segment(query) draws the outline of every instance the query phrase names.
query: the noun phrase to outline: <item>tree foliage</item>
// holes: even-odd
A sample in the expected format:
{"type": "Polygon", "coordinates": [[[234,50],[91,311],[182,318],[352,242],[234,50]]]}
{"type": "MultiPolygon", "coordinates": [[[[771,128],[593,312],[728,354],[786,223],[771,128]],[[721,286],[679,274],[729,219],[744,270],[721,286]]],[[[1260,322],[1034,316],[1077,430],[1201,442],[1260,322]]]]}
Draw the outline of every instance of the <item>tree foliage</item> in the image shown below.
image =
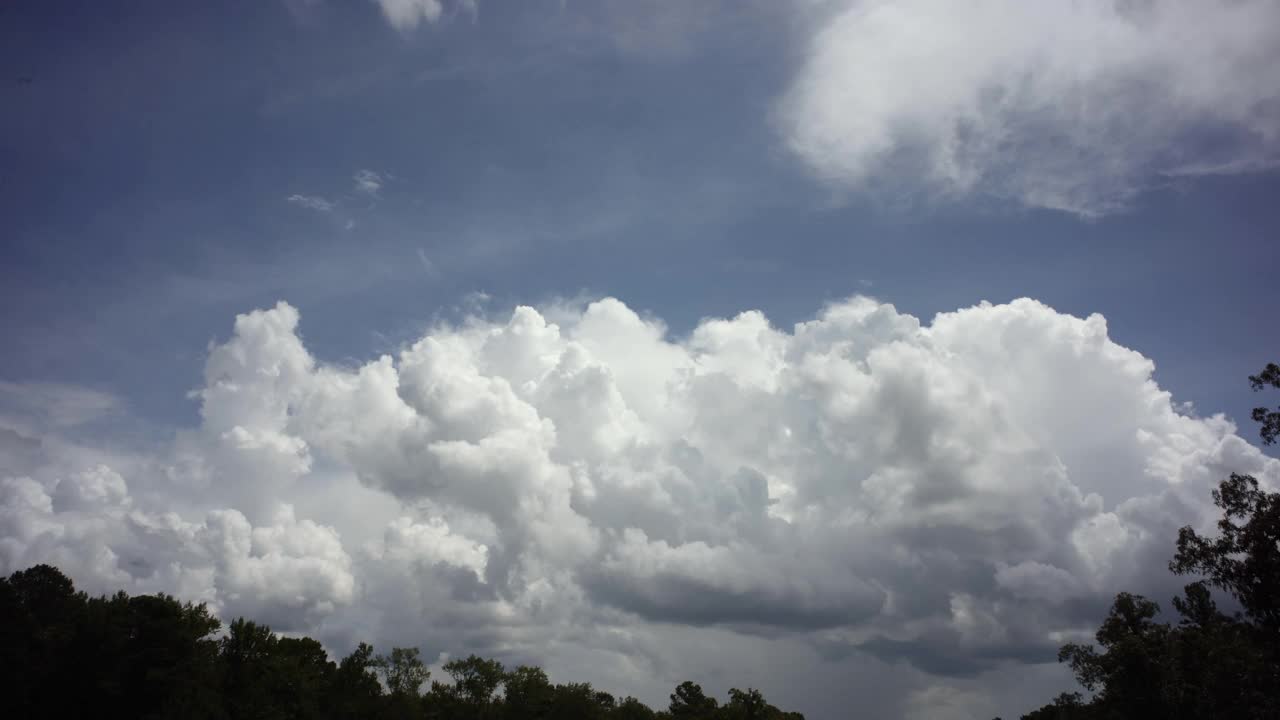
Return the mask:
{"type": "Polygon", "coordinates": [[[430,672],[420,658],[419,648],[407,648],[397,647],[387,656],[377,656],[372,665],[380,674],[387,689],[392,695],[414,699],[420,697],[422,687],[430,677],[430,672]]]}
{"type": "MultiPolygon", "coordinates": [[[[1280,718],[1280,493],[1265,492],[1253,476],[1233,474],[1211,493],[1215,504],[1222,512],[1217,536],[1205,537],[1189,526],[1179,530],[1175,555],[1168,568],[1176,574],[1196,577],[1172,603],[1178,623],[1159,622],[1160,607],[1149,599],[1127,593],[1120,593],[1095,637],[1097,645],[1070,644],[1063,647],[1058,659],[1069,664],[1079,683],[1093,695],[1087,702],[1079,694],[1064,694],[1050,704],[1023,716],[1024,720],[1057,720],[1131,718],[1280,718]],[[1238,611],[1228,614],[1220,610],[1212,592],[1217,589],[1238,611]]],[[[1254,410],[1263,444],[1272,444],[1280,431],[1280,413],[1259,408],[1254,410]]],[[[1248,379],[1255,389],[1280,386],[1280,367],[1269,363],[1261,373],[1248,379]]]]}
{"type": "MultiPolygon", "coordinates": [[[[409,719],[466,720],[528,720],[569,718],[585,720],[671,720],[673,714],[656,712],[631,696],[620,700],[588,683],[553,684],[542,668],[524,665],[508,670],[498,661],[473,655],[448,661],[443,667],[452,682],[432,682],[429,692],[422,693],[431,676],[417,647],[396,647],[381,655],[365,642],[335,663],[320,643],[310,638],[280,637],[267,626],[239,617],[225,628],[201,605],[185,604],[167,595],[91,597],[76,591],[70,579],[54,567],[41,564],[0,579],[0,677],[5,678],[5,718],[96,717],[297,720],[409,719]]],[[[679,717],[700,720],[803,720],[798,713],[780,713],[755,690],[731,690],[729,702],[723,707],[689,681],[675,689],[682,703],[679,717]]]]}
{"type": "Polygon", "coordinates": [[[700,685],[690,681],[685,681],[678,686],[670,696],[669,712],[673,719],[697,718],[708,717],[717,709],[718,704],[716,700],[705,695],[700,685]]]}
{"type": "MultiPolygon", "coordinates": [[[[1269,410],[1264,407],[1253,408],[1252,419],[1260,424],[1260,435],[1264,445],[1273,445],[1280,434],[1280,407],[1276,410],[1269,410]]],[[[1259,391],[1268,386],[1275,388],[1280,388],[1280,366],[1274,363],[1270,363],[1257,375],[1249,377],[1249,382],[1255,391],[1259,391]]]]}

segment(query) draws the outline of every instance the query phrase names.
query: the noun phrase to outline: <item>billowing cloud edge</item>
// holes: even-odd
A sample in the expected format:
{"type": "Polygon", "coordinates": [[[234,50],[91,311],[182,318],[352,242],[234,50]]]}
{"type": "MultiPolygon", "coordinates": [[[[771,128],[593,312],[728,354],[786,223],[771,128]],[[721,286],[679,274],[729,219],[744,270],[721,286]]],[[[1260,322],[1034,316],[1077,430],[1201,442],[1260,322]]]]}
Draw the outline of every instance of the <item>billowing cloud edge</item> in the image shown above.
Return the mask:
{"type": "Polygon", "coordinates": [[[92,590],[164,591],[207,602],[225,618],[243,614],[341,646],[354,638],[401,642],[408,631],[435,653],[465,650],[542,660],[558,645],[612,658],[620,675],[679,664],[655,639],[669,627],[808,647],[818,658],[870,655],[955,679],[1050,658],[1057,645],[1089,630],[1117,589],[1172,594],[1164,567],[1178,526],[1210,524],[1209,489],[1229,472],[1250,472],[1275,488],[1280,466],[1243,440],[1226,418],[1189,416],[1152,380],[1153,362],[1110,341],[1103,317],[1075,318],[1028,299],[940,314],[928,325],[870,298],[851,297],[784,332],[757,311],[703,322],[682,338],[613,298],[438,326],[397,353],[350,368],[317,361],[300,339],[298,311],[286,303],[238,316],[231,339],[212,348],[206,365],[199,427],[181,433],[168,454],[111,467],[48,431],[11,426],[0,469],[0,572],[52,561],[92,590]]]}

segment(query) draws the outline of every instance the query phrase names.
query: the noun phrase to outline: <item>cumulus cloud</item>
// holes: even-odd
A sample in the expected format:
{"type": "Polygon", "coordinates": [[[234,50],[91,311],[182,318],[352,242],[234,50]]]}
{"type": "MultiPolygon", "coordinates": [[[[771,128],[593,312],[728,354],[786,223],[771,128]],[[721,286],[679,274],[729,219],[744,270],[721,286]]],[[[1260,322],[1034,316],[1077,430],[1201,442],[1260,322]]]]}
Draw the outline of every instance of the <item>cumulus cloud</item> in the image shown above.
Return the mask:
{"type": "Polygon", "coordinates": [[[956,3],[945,0],[861,0],[845,3],[815,31],[803,66],[782,103],[779,116],[788,145],[824,179],[839,188],[897,190],[919,186],[940,195],[981,194],[1092,217],[1122,209],[1141,191],[1175,177],[1272,169],[1280,159],[1280,49],[1274,28],[1280,25],[1280,6],[1269,0],[1176,0],[1031,3],[1008,0],[956,3]]]}
{"type": "Polygon", "coordinates": [[[1174,590],[1164,568],[1178,526],[1210,524],[1209,489],[1230,471],[1254,473],[1272,488],[1280,482],[1280,462],[1262,455],[1225,418],[1190,416],[1152,381],[1152,361],[1111,341],[1103,317],[1074,318],[1027,299],[939,314],[928,324],[869,298],[855,296],[785,330],[757,311],[703,322],[683,338],[613,298],[439,325],[398,352],[349,367],[318,361],[301,341],[299,311],[286,303],[238,316],[230,339],[212,348],[206,365],[199,426],[182,432],[168,455],[120,469],[104,463],[69,469],[56,438],[14,444],[0,483],[0,572],[53,561],[90,589],[165,590],[209,603],[223,615],[245,614],[343,646],[357,639],[420,643],[429,654],[477,651],[564,668],[627,692],[690,676],[697,644],[769,649],[801,664],[909,662],[923,677],[895,713],[937,706],[988,707],[962,679],[1052,659],[1056,646],[1095,625],[1114,592],[1123,588],[1164,597],[1174,590]]]}
{"type": "Polygon", "coordinates": [[[40,562],[52,562],[98,591],[114,586],[143,590],[177,591],[190,598],[209,602],[215,611],[229,617],[244,615],[260,617],[282,630],[302,628],[353,600],[354,586],[350,560],[333,529],[294,517],[291,506],[281,505],[272,524],[254,528],[237,509],[213,509],[196,522],[187,522],[175,514],[136,508],[122,477],[109,468],[100,466],[57,481],[52,489],[29,477],[0,478],[0,553],[6,573],[40,562]]]}

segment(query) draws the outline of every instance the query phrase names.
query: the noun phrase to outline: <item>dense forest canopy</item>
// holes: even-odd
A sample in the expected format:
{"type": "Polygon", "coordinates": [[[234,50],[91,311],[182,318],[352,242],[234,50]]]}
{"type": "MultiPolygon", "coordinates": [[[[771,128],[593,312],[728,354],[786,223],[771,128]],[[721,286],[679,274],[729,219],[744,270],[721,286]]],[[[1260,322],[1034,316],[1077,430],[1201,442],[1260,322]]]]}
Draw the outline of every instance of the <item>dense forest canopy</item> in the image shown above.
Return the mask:
{"type": "Polygon", "coordinates": [[[415,647],[396,647],[381,655],[365,642],[335,663],[316,639],[276,636],[269,627],[242,618],[232,621],[225,629],[203,604],[184,603],[168,595],[155,595],[95,597],[76,591],[71,580],[51,565],[37,565],[0,580],[0,676],[4,677],[7,718],[67,717],[293,719],[420,718],[444,720],[570,718],[632,720],[667,718],[730,720],[803,720],[802,714],[782,711],[768,703],[759,690],[731,688],[724,703],[706,694],[698,684],[686,681],[674,689],[668,708],[657,712],[633,697],[618,698],[587,683],[554,683],[542,669],[526,665],[508,669],[501,662],[472,655],[444,663],[448,681],[435,680],[415,647]]]}

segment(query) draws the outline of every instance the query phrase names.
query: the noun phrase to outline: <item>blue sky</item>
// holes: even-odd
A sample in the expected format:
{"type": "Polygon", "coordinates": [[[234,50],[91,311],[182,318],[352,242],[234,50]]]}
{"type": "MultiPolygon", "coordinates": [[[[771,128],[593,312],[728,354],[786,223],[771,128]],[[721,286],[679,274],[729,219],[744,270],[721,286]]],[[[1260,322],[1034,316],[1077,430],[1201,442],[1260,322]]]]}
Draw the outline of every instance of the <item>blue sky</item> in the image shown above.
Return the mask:
{"type": "Polygon", "coordinates": [[[823,303],[855,293],[870,293],[922,318],[979,301],[1034,297],[1072,314],[1103,313],[1122,342],[1158,360],[1161,384],[1202,410],[1241,417],[1252,401],[1241,380],[1279,349],[1266,330],[1274,289],[1277,178],[1269,173],[1185,182],[1140,196],[1128,211],[1099,220],[999,204],[835,199],[782,146],[769,115],[796,65],[797,42],[773,13],[727,8],[721,18],[674,34],[640,9],[551,3],[487,6],[474,18],[459,10],[442,26],[399,33],[365,4],[241,3],[214,7],[191,3],[84,4],[71,11],[25,2],[7,10],[4,64],[11,77],[3,123],[6,193],[5,326],[16,335],[0,369],[7,378],[81,383],[129,397],[139,413],[160,420],[192,418],[181,392],[195,386],[205,344],[226,334],[231,314],[286,298],[316,318],[304,330],[320,357],[365,359],[372,334],[395,341],[472,292],[486,292],[504,305],[559,296],[611,294],[663,318],[678,333],[702,318],[756,307],[785,327],[823,303]],[[351,176],[363,168],[390,177],[376,199],[355,193],[351,176]],[[317,214],[285,201],[292,194],[336,198],[338,210],[317,214]],[[632,22],[635,48],[609,35],[632,22]]]}
{"type": "MultiPolygon", "coordinates": [[[[703,321],[758,309],[782,331],[853,295],[868,295],[928,324],[936,313],[1029,296],[1064,316],[1105,315],[1110,340],[1155,362],[1155,382],[1202,417],[1223,411],[1252,439],[1246,412],[1257,403],[1244,378],[1280,355],[1274,328],[1280,177],[1276,172],[1276,45],[1231,19],[1205,25],[1205,48],[1245,47],[1183,85],[1188,66],[1168,51],[1201,11],[1182,3],[1153,3],[1152,18],[1112,17],[1103,1],[1068,19],[1087,38],[1105,23],[1132,23],[1149,53],[1141,63],[1102,41],[1094,58],[1053,55],[1032,81],[1004,82],[1011,65],[1042,58],[1015,44],[981,62],[948,62],[949,40],[926,72],[909,60],[868,69],[856,45],[897,59],[895,22],[917,28],[927,51],[931,29],[952,22],[936,2],[904,1],[901,21],[859,12],[883,3],[492,2],[403,4],[423,9],[417,24],[395,23],[377,2],[290,0],[283,2],[8,3],[0,13],[0,213],[3,218],[0,320],[8,336],[0,361],[13,430],[25,388],[83,389],[108,396],[151,450],[211,423],[206,368],[213,346],[232,342],[235,315],[285,301],[300,312],[305,349],[319,363],[350,369],[403,349],[436,325],[476,314],[504,324],[517,304],[547,309],[613,296],[646,318],[660,319],[677,342],[703,321]],[[952,88],[1006,92],[1007,113],[932,103],[952,88]],[[1122,120],[1087,109],[1115,99],[1122,120]],[[931,136],[948,113],[958,113],[943,141],[931,136]]],[[[917,697],[985,709],[986,685],[906,697],[892,712],[909,717],[917,697]]],[[[999,20],[958,11],[975,41],[1004,21],[1035,35],[1036,10],[999,20]]],[[[54,428],[100,450],[113,444],[111,426],[54,428]]],[[[1242,5],[1266,18],[1267,2],[1242,5]]]]}

